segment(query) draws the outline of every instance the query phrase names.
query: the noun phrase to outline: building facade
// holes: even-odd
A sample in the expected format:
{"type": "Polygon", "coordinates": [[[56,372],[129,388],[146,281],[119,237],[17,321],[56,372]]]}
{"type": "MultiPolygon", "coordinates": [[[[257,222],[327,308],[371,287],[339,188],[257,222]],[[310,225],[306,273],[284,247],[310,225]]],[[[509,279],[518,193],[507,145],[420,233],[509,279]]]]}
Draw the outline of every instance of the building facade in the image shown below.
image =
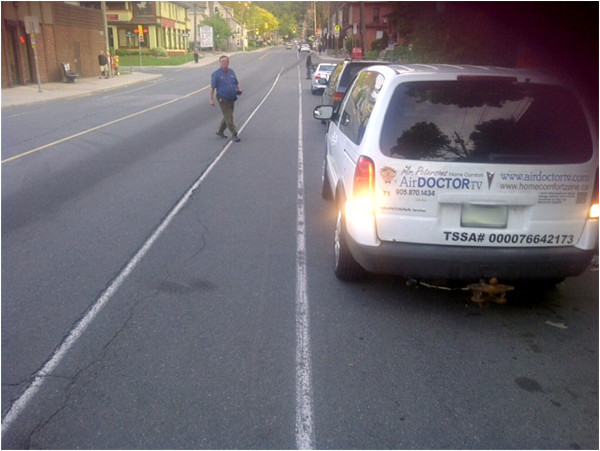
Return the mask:
{"type": "Polygon", "coordinates": [[[61,81],[63,77],[61,63],[65,62],[70,64],[72,69],[84,77],[96,75],[98,71],[98,52],[105,49],[105,35],[101,10],[65,2],[12,2],[2,1],[1,5],[2,21],[1,35],[2,55],[1,62],[2,88],[39,82],[36,75],[39,70],[40,83],[61,81]],[[37,67],[34,59],[37,53],[37,67]]]}
{"type": "MultiPolygon", "coordinates": [[[[113,50],[122,49],[151,49],[159,47],[165,49],[169,55],[185,53],[189,49],[190,33],[191,29],[188,14],[188,2],[141,1],[127,2],[112,2],[106,2],[106,14],[107,18],[109,47],[113,50]],[[143,35],[143,39],[139,39],[139,32],[141,28],[143,35]]],[[[97,4],[100,2],[89,2],[97,4]]]]}
{"type": "Polygon", "coordinates": [[[198,1],[194,2],[188,2],[188,15],[191,26],[190,37],[190,42],[192,46],[196,45],[200,47],[200,33],[199,29],[203,20],[217,16],[223,19],[233,34],[216,50],[227,51],[244,51],[247,47],[247,33],[245,25],[241,23],[235,18],[233,9],[219,2],[209,1],[198,1]]]}
{"type": "Polygon", "coordinates": [[[390,42],[399,40],[398,34],[388,19],[390,15],[394,10],[394,2],[357,2],[330,2],[329,18],[330,30],[334,30],[337,25],[339,37],[335,39],[331,31],[329,34],[328,47],[342,49],[349,46],[345,44],[349,39],[353,47],[361,47],[363,56],[370,50],[372,42],[387,35],[390,42]]]}
{"type": "Polygon", "coordinates": [[[2,1],[1,5],[2,21],[1,37],[2,43],[1,76],[2,88],[39,82],[36,76],[39,70],[40,83],[63,81],[63,71],[61,63],[69,63],[72,69],[83,77],[98,75],[98,55],[101,50],[114,55],[115,50],[125,48],[130,49],[163,47],[170,55],[186,52],[189,48],[191,26],[187,11],[190,2],[72,2],[50,2],[42,1],[14,2],[2,1]],[[106,6],[106,24],[103,16],[102,3],[106,6]],[[143,33],[143,42],[138,39],[140,26],[143,33]]]}

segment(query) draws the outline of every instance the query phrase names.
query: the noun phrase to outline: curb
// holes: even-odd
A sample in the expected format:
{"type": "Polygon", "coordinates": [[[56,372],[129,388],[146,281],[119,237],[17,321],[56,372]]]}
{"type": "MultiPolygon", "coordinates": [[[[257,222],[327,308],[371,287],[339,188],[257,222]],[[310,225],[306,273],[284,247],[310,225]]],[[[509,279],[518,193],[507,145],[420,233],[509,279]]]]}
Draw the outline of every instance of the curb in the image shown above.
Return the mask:
{"type": "Polygon", "coordinates": [[[69,99],[88,96],[97,93],[108,92],[123,87],[131,86],[135,84],[160,78],[163,75],[149,74],[144,74],[140,72],[136,72],[131,74],[111,78],[107,80],[100,80],[95,77],[90,77],[79,79],[73,83],[66,83],[54,82],[42,84],[42,92],[40,92],[37,84],[33,84],[3,89],[1,93],[1,109],[3,110],[15,107],[36,104],[41,104],[59,100],[69,99]]]}

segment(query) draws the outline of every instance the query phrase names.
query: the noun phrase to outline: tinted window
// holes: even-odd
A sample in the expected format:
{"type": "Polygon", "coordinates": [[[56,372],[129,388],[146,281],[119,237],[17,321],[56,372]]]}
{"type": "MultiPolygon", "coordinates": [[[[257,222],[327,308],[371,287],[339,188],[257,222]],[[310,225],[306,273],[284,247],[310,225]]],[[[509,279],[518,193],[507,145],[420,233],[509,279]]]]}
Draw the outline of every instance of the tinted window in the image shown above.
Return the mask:
{"type": "Polygon", "coordinates": [[[374,62],[369,63],[349,63],[346,67],[341,76],[339,84],[338,91],[344,92],[348,87],[358,72],[366,67],[376,64],[378,64],[374,62]]]}
{"type": "Polygon", "coordinates": [[[350,92],[347,96],[347,100],[339,117],[339,123],[341,131],[356,144],[360,143],[362,139],[374,106],[384,80],[384,76],[376,72],[362,72],[358,77],[350,92]]]}
{"type": "Polygon", "coordinates": [[[332,73],[329,80],[329,85],[335,87],[335,85],[343,68],[343,64],[338,64],[332,73]]]}
{"type": "Polygon", "coordinates": [[[405,83],[396,88],[383,124],[381,139],[381,146],[384,153],[393,157],[418,160],[484,162],[536,164],[562,164],[588,161],[593,152],[591,138],[585,117],[577,100],[567,89],[555,86],[499,81],[434,81],[405,83]]]}
{"type": "Polygon", "coordinates": [[[334,70],[335,66],[336,65],[325,64],[321,64],[318,66],[318,70],[321,71],[328,71],[330,72],[334,70]]]}

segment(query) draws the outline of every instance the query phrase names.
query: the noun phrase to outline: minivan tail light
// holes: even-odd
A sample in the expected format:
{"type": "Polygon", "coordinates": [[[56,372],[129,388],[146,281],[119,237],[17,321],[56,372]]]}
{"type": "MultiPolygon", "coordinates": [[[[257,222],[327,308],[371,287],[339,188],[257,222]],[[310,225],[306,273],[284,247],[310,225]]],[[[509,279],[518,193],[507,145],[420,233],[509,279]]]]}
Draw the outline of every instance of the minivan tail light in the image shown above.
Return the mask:
{"type": "Polygon", "coordinates": [[[343,97],[343,93],[338,91],[333,94],[333,102],[339,102],[341,101],[343,97]]]}
{"type": "Polygon", "coordinates": [[[592,200],[589,215],[590,219],[598,219],[600,214],[599,195],[599,174],[597,168],[595,179],[594,189],[592,195],[592,200]]]}
{"type": "Polygon", "coordinates": [[[364,156],[360,156],[357,162],[354,175],[353,194],[353,201],[355,209],[359,212],[362,213],[370,214],[374,212],[374,196],[375,190],[374,183],[374,178],[375,170],[373,161],[369,158],[364,156]]]}

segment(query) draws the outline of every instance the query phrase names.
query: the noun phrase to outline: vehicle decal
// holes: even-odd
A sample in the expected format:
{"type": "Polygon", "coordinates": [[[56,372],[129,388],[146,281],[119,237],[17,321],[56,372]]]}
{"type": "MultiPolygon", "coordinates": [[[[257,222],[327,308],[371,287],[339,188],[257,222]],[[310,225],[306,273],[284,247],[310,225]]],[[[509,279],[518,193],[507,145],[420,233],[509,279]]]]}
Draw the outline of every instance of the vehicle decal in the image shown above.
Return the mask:
{"type": "Polygon", "coordinates": [[[544,234],[530,234],[486,232],[443,231],[443,240],[446,242],[479,244],[486,245],[510,245],[533,246],[561,246],[574,244],[575,237],[571,234],[554,234],[550,233],[544,234]]]}
{"type": "MultiPolygon", "coordinates": [[[[398,170],[388,166],[383,167],[379,171],[382,182],[382,196],[389,198],[398,196],[421,197],[431,197],[436,195],[437,190],[450,191],[481,191],[484,187],[484,176],[483,172],[462,172],[443,170],[431,170],[424,166],[414,167],[410,165],[406,165],[402,169],[398,170]]],[[[488,182],[491,179],[488,172],[488,182]]]]}
{"type": "Polygon", "coordinates": [[[520,192],[531,191],[538,192],[538,204],[558,204],[569,203],[582,204],[587,202],[591,179],[590,175],[584,174],[554,173],[542,173],[542,171],[532,171],[527,173],[499,173],[500,177],[498,185],[498,189],[502,191],[509,191],[520,192]]]}
{"type": "Polygon", "coordinates": [[[491,185],[492,185],[495,174],[495,172],[493,172],[487,171],[486,174],[487,175],[488,189],[491,189],[491,185]]]}

